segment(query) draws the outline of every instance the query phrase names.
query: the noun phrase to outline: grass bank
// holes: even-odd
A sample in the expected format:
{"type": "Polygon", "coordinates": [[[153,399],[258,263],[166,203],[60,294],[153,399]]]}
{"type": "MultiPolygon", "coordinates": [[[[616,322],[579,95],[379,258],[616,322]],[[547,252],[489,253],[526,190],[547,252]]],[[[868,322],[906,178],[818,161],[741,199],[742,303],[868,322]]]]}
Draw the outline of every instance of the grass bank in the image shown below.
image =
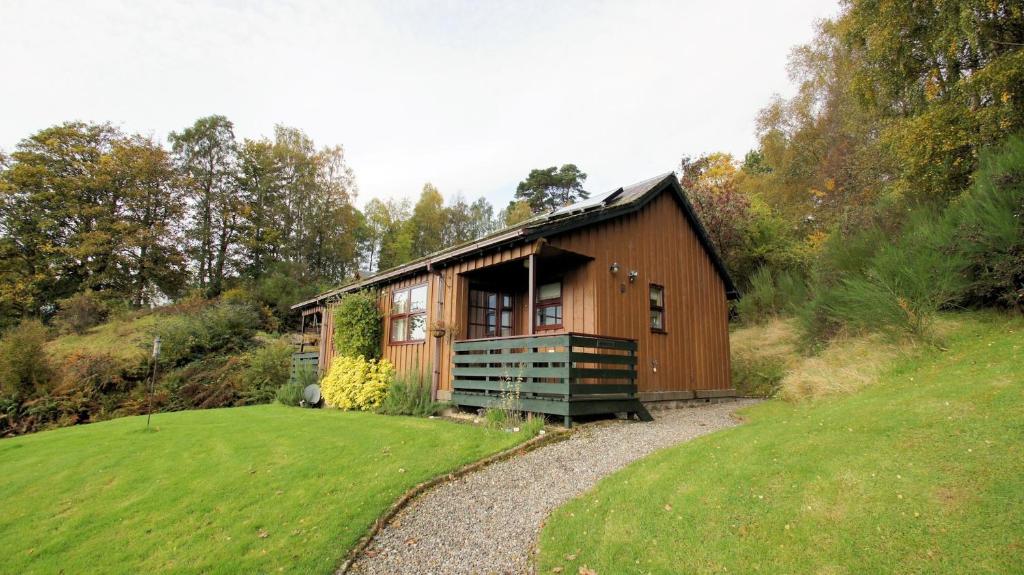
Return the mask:
{"type": "Polygon", "coordinates": [[[770,401],[745,411],[747,424],[657,453],[602,481],[596,489],[554,512],[540,538],[539,572],[575,573],[583,566],[602,574],[609,573],[1014,573],[1024,565],[1024,322],[988,315],[967,315],[956,318],[947,338],[949,352],[921,348],[908,355],[896,354],[877,380],[856,393],[795,402],[770,401]]]}
{"type": "Polygon", "coordinates": [[[145,418],[133,417],[0,440],[0,555],[4,556],[0,572],[25,574],[66,572],[121,573],[329,573],[372,523],[398,496],[415,484],[508,447],[523,439],[506,433],[443,421],[268,405],[250,407],[157,414],[153,420],[157,432],[145,432],[145,418]]]}

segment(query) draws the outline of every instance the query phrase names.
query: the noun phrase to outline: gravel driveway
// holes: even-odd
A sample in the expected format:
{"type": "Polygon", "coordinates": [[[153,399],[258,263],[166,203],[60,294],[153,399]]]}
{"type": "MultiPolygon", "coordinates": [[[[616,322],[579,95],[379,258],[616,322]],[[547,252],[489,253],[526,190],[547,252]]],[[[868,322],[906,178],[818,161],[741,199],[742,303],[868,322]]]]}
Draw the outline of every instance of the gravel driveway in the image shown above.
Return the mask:
{"type": "Polygon", "coordinates": [[[591,488],[603,477],[652,452],[739,423],[731,416],[735,410],[751,404],[754,400],[738,400],[695,407],[653,412],[656,421],[649,423],[618,421],[577,428],[569,440],[548,445],[526,454],[495,464],[451,482],[444,483],[418,497],[377,534],[364,555],[357,560],[349,572],[365,574],[494,574],[531,573],[532,567],[530,556],[544,520],[553,509],[591,488]]]}

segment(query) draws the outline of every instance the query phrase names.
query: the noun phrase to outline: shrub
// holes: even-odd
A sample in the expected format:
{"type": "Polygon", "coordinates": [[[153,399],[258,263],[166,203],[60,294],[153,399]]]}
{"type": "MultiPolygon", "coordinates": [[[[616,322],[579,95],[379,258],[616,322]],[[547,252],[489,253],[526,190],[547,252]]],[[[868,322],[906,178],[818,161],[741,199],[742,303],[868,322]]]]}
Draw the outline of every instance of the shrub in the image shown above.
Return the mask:
{"type": "Polygon", "coordinates": [[[242,358],[238,356],[209,356],[168,372],[161,382],[162,391],[166,391],[167,399],[161,405],[171,411],[200,408],[230,407],[238,404],[241,399],[240,381],[242,373],[246,366],[242,358]]]}
{"type": "Polygon", "coordinates": [[[969,305],[1010,307],[1024,313],[1024,136],[1018,136],[1008,140],[1001,149],[983,155],[980,168],[975,176],[973,187],[951,206],[949,218],[957,229],[954,245],[963,258],[970,282],[963,291],[962,303],[969,305]]]}
{"type": "Polygon", "coordinates": [[[334,309],[334,344],[338,355],[353,357],[378,358],[380,354],[382,323],[382,318],[375,294],[368,291],[363,291],[345,295],[334,309]]]}
{"type": "Polygon", "coordinates": [[[277,332],[280,327],[280,321],[271,308],[261,301],[257,293],[245,287],[234,287],[222,293],[219,299],[220,303],[239,306],[247,306],[257,311],[258,317],[258,328],[268,332],[277,332]]]}
{"type": "Polygon", "coordinates": [[[268,403],[273,400],[279,388],[289,380],[292,349],[290,345],[281,341],[277,341],[258,348],[250,352],[246,358],[248,364],[241,375],[241,381],[242,393],[245,403],[268,403]]]}
{"type": "Polygon", "coordinates": [[[928,340],[931,336],[930,328],[936,313],[956,300],[964,285],[963,260],[952,249],[952,229],[936,214],[930,211],[921,211],[911,218],[902,236],[891,242],[884,243],[870,259],[863,274],[843,278],[822,305],[825,312],[832,319],[857,333],[876,331],[928,340]]]}
{"type": "Polygon", "coordinates": [[[375,410],[380,407],[386,395],[394,370],[393,365],[385,360],[378,361],[360,356],[354,357],[336,356],[328,373],[321,383],[322,394],[327,405],[347,410],[375,410]]]}
{"type": "Polygon", "coordinates": [[[174,366],[210,353],[243,348],[251,339],[259,322],[259,314],[252,305],[226,302],[222,302],[215,305],[202,307],[191,313],[165,314],[158,323],[156,331],[163,343],[160,363],[165,366],[174,366]]]}
{"type": "Polygon", "coordinates": [[[792,313],[806,303],[809,294],[806,279],[796,272],[784,271],[774,272],[766,266],[762,266],[751,276],[750,285],[737,305],[737,310],[742,320],[749,323],[761,323],[773,317],[792,313]]]}
{"type": "Polygon", "coordinates": [[[383,414],[392,415],[406,415],[424,417],[438,413],[445,407],[444,403],[435,402],[431,398],[431,384],[427,377],[421,372],[408,372],[395,377],[390,382],[387,393],[378,411],[383,414]]]}
{"type": "Polygon", "coordinates": [[[767,357],[737,357],[732,359],[732,381],[739,394],[746,397],[772,397],[776,394],[787,371],[786,363],[779,358],[767,357]]]}
{"type": "Polygon", "coordinates": [[[58,310],[54,316],[54,323],[62,333],[70,333],[81,334],[105,321],[110,311],[107,305],[91,291],[85,291],[58,302],[58,310]]]}
{"type": "Polygon", "coordinates": [[[305,386],[298,383],[286,383],[278,388],[275,398],[278,403],[285,405],[297,407],[301,406],[304,399],[303,391],[305,386]]]}
{"type": "Polygon", "coordinates": [[[109,353],[93,353],[83,350],[79,350],[72,353],[64,359],[59,371],[59,382],[55,390],[56,394],[68,394],[78,390],[93,394],[99,394],[120,391],[125,391],[132,386],[124,377],[122,362],[109,353]]]}
{"type": "Polygon", "coordinates": [[[50,385],[52,374],[49,357],[44,348],[48,334],[44,325],[38,320],[24,320],[0,338],[0,391],[3,395],[18,396],[28,396],[46,390],[50,385]]]}
{"type": "Polygon", "coordinates": [[[303,364],[295,371],[295,383],[302,385],[304,389],[310,385],[320,383],[320,377],[317,369],[308,364],[303,364]]]}

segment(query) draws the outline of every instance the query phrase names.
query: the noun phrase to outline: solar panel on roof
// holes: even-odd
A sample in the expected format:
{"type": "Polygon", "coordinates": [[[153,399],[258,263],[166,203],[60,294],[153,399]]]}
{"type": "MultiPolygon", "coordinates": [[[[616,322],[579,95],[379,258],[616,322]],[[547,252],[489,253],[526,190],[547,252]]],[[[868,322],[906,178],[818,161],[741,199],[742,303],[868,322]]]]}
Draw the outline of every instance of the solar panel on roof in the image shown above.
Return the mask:
{"type": "Polygon", "coordinates": [[[552,216],[573,213],[599,206],[612,199],[622,192],[622,188],[619,188],[575,203],[559,208],[551,213],[552,216]]]}

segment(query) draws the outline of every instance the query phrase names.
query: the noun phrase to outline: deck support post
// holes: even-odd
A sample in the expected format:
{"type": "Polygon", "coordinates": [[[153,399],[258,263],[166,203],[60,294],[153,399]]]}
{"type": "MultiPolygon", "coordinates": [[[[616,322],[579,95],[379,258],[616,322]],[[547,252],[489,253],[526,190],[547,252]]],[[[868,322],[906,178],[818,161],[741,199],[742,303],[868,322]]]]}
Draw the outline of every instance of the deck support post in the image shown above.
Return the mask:
{"type": "Polygon", "coordinates": [[[528,282],[528,334],[532,336],[535,332],[535,325],[536,321],[535,314],[535,303],[536,299],[535,295],[536,281],[536,253],[531,253],[528,257],[528,269],[529,267],[528,282]]]}
{"type": "Polygon", "coordinates": [[[568,415],[564,415],[564,425],[567,429],[572,427],[572,416],[568,415]]]}

